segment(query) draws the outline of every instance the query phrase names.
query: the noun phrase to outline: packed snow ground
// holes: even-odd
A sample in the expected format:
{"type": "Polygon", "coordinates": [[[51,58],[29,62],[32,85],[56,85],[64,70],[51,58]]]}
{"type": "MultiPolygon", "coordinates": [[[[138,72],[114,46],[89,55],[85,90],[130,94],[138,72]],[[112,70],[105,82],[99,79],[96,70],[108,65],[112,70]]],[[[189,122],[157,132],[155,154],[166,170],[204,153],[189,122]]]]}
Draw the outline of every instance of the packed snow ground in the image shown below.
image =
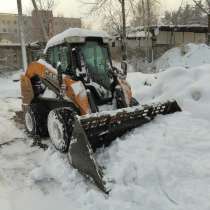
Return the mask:
{"type": "Polygon", "coordinates": [[[16,76],[0,77],[0,144],[14,139],[12,144],[0,147],[0,209],[5,210],[80,210],[115,210],[119,209],[126,210],[187,210],[210,209],[210,133],[210,81],[210,65],[203,65],[195,68],[174,67],[160,73],[147,75],[140,73],[130,73],[127,78],[133,89],[135,97],[142,103],[165,100],[169,98],[176,98],[184,111],[165,116],[159,116],[152,122],[136,129],[114,142],[111,146],[96,152],[97,159],[105,168],[106,178],[111,180],[109,184],[112,189],[108,197],[102,193],[68,164],[66,157],[60,154],[51,147],[45,151],[37,147],[31,147],[32,139],[28,138],[22,127],[11,119],[16,111],[21,109],[19,87],[19,83],[13,83],[12,79],[16,76]]]}

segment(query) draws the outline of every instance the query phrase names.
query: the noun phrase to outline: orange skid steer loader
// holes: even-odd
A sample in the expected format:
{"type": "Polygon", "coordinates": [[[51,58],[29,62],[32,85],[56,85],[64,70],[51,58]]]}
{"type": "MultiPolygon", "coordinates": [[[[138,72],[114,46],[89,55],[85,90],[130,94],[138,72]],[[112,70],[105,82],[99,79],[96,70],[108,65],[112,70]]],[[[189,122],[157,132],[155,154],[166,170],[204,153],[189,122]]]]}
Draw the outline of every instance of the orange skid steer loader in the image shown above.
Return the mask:
{"type": "Polygon", "coordinates": [[[96,149],[103,146],[107,146],[115,139],[130,130],[150,121],[158,114],[169,114],[181,110],[176,101],[170,101],[163,103],[148,105],[140,105],[132,96],[131,88],[126,81],[127,68],[126,63],[122,63],[122,68],[118,69],[113,66],[108,45],[109,38],[107,34],[102,32],[97,32],[81,29],[69,29],[55,36],[48,42],[44,52],[44,58],[34,62],[29,65],[27,70],[21,78],[22,106],[23,107],[26,130],[31,136],[50,136],[51,141],[55,148],[61,152],[67,153],[71,165],[77,169],[86,176],[90,177],[101,190],[108,192],[103,176],[102,169],[98,164],[94,156],[96,149]]]}

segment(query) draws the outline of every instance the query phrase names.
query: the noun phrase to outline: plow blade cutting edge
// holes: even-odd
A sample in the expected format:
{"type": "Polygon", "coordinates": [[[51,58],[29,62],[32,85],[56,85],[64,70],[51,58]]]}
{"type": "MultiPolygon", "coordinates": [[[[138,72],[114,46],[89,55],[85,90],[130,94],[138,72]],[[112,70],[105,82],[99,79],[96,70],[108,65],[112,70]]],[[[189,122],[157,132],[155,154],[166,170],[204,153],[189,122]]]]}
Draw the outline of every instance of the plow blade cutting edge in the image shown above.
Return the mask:
{"type": "Polygon", "coordinates": [[[179,111],[182,111],[176,101],[168,101],[168,102],[149,105],[139,106],[114,111],[108,112],[97,113],[86,116],[76,116],[74,121],[73,130],[68,153],[69,160],[72,166],[77,169],[83,174],[93,180],[100,189],[106,193],[108,193],[109,189],[107,189],[105,181],[103,179],[103,174],[102,169],[97,162],[94,156],[94,151],[98,148],[104,146],[108,146],[116,137],[120,137],[128,131],[151,121],[156,115],[161,114],[165,115],[179,111]]]}

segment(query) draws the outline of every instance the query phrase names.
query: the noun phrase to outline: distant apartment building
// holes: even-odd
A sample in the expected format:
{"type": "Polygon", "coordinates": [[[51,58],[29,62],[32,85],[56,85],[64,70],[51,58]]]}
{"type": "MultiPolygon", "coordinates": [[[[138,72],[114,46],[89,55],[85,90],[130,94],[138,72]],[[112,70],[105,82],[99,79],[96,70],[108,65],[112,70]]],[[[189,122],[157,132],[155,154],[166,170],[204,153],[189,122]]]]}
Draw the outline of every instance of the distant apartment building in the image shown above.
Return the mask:
{"type": "Polygon", "coordinates": [[[59,33],[63,31],[68,28],[72,27],[73,28],[81,28],[82,24],[81,19],[79,18],[74,18],[58,17],[54,17],[53,21],[54,33],[59,33]]]}
{"type": "MultiPolygon", "coordinates": [[[[55,17],[53,15],[52,11],[41,10],[37,13],[33,10],[31,16],[23,16],[24,28],[24,32],[26,43],[29,43],[37,41],[43,42],[44,40],[43,33],[37,15],[41,16],[43,20],[43,23],[46,29],[47,34],[49,38],[56,34],[61,32],[65,30],[70,27],[81,28],[82,23],[80,18],[55,17]]],[[[20,45],[17,43],[20,43],[18,25],[18,15],[16,14],[4,13],[0,13],[0,66],[10,66],[8,65],[20,67],[21,63],[20,55],[21,57],[20,45]],[[9,56],[8,52],[11,52],[9,56]]]]}
{"type": "Polygon", "coordinates": [[[14,14],[0,13],[0,42],[3,43],[7,43],[16,42],[17,38],[18,30],[18,22],[17,15],[14,14]]]}
{"type": "Polygon", "coordinates": [[[31,19],[32,17],[31,24],[31,29],[33,36],[31,37],[33,37],[31,41],[44,41],[44,37],[40,22],[39,21],[39,17],[37,16],[40,16],[43,21],[43,24],[45,29],[48,36],[49,37],[53,36],[54,35],[53,26],[53,15],[52,11],[42,10],[37,11],[39,12],[35,12],[33,9],[31,19]]]}
{"type": "Polygon", "coordinates": [[[46,30],[47,34],[49,38],[58,33],[62,32],[67,29],[71,27],[76,28],[81,28],[82,23],[80,18],[76,18],[58,17],[53,17],[53,15],[52,11],[40,10],[39,9],[38,14],[34,11],[32,11],[32,28],[31,30],[33,34],[33,40],[36,40],[43,41],[43,34],[39,20],[37,16],[41,16],[43,21],[44,26],[46,30]]]}
{"type": "MultiPolygon", "coordinates": [[[[48,36],[51,37],[56,34],[61,32],[70,27],[74,27],[81,28],[82,23],[80,18],[55,17],[53,15],[52,11],[40,10],[37,15],[33,10],[31,16],[24,16],[24,26],[25,36],[26,42],[43,41],[43,36],[40,23],[39,24],[39,20],[37,16],[38,15],[42,17],[44,25],[46,29],[48,36]]],[[[19,43],[18,21],[18,16],[15,14],[4,13],[0,13],[0,43],[19,43]]]]}

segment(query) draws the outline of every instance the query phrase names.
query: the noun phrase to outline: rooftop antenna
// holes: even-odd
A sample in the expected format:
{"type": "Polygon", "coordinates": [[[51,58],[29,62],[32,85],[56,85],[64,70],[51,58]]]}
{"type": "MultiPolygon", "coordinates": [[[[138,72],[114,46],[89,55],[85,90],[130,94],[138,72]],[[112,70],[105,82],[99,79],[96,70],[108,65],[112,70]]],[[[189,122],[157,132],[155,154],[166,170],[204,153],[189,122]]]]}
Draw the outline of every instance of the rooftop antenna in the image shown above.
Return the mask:
{"type": "Polygon", "coordinates": [[[20,36],[21,45],[22,59],[22,63],[24,71],[26,71],[27,67],[27,59],[26,48],[24,35],[23,24],[22,6],[22,4],[21,0],[17,0],[18,14],[18,24],[20,36]]]}

